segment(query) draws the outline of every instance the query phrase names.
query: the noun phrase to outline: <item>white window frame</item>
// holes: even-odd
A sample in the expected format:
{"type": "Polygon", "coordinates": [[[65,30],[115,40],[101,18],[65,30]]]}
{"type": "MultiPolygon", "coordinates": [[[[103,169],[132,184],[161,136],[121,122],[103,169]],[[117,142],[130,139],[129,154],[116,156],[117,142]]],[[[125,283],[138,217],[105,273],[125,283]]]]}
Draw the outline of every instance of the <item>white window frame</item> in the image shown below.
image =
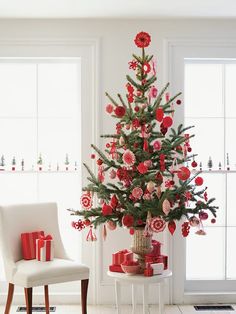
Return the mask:
{"type": "MultiPolygon", "coordinates": [[[[85,160],[93,170],[92,162],[88,157],[91,153],[90,143],[93,143],[99,147],[99,121],[98,117],[99,111],[99,90],[98,86],[99,78],[99,38],[75,39],[52,39],[16,39],[0,40],[0,57],[5,59],[10,58],[27,59],[32,58],[36,59],[47,58],[63,58],[67,59],[74,58],[81,58],[81,124],[81,144],[82,150],[81,161],[85,160]]],[[[82,233],[82,243],[81,252],[82,262],[90,267],[91,271],[90,278],[90,292],[88,298],[89,303],[96,303],[96,295],[97,285],[96,270],[98,270],[98,266],[96,262],[98,253],[98,246],[93,246],[85,241],[85,233],[82,233]]],[[[80,292],[74,289],[73,292],[64,290],[62,294],[57,292],[51,294],[51,302],[67,304],[76,303],[80,302],[80,292]]],[[[22,290],[17,290],[15,294],[14,302],[23,304],[24,300],[24,296],[22,290]]],[[[5,304],[7,285],[6,283],[1,283],[1,288],[2,292],[0,296],[0,303],[5,304]]],[[[34,293],[34,303],[43,303],[44,299],[42,291],[34,293]]],[[[87,175],[86,171],[82,168],[82,186],[86,185],[86,179],[87,175]]],[[[76,240],[76,232],[75,234],[75,242],[76,240]]]]}
{"type": "MultiPolygon", "coordinates": [[[[202,40],[180,39],[166,39],[164,45],[164,68],[165,70],[163,80],[171,82],[171,93],[176,93],[180,91],[184,91],[184,66],[186,58],[192,59],[197,58],[210,59],[214,58],[219,59],[236,59],[236,41],[232,39],[224,40],[218,40],[206,39],[202,40]]],[[[226,281],[214,281],[214,285],[219,287],[218,291],[212,289],[211,281],[198,281],[198,284],[190,285],[191,290],[186,291],[185,283],[186,263],[185,259],[186,253],[186,242],[179,231],[172,237],[168,236],[168,248],[170,259],[170,267],[173,271],[172,288],[172,302],[176,303],[213,302],[234,302],[236,293],[235,288],[236,284],[236,280],[226,281]]],[[[184,122],[184,106],[179,106],[175,116],[175,125],[177,125],[184,122]]]]}

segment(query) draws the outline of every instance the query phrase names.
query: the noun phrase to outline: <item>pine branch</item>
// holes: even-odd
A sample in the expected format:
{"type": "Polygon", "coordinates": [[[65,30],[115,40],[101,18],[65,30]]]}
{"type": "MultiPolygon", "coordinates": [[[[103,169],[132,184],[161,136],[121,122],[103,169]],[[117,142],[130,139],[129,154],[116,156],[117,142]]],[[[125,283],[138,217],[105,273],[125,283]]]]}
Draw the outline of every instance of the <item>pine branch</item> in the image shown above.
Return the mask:
{"type": "Polygon", "coordinates": [[[119,106],[119,104],[106,92],[105,94],[109,99],[115,106],[119,106]]]}
{"type": "Polygon", "coordinates": [[[155,102],[154,103],[153,107],[152,108],[154,112],[160,104],[162,99],[162,95],[163,96],[165,92],[168,88],[170,84],[171,83],[167,83],[163,89],[162,89],[155,102]]]}

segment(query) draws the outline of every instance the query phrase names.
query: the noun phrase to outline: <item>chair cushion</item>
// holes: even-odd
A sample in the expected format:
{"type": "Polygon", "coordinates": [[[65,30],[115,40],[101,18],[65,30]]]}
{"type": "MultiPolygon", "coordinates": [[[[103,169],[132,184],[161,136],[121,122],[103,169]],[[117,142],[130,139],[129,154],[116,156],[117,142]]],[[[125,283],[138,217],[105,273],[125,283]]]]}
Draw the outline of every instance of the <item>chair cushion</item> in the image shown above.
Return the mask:
{"type": "Polygon", "coordinates": [[[11,283],[27,288],[32,287],[66,282],[87,279],[89,278],[89,268],[86,266],[70,260],[64,259],[60,259],[56,258],[52,261],[48,262],[40,262],[36,260],[28,260],[30,261],[22,260],[16,262],[16,268],[12,276],[11,283]]]}

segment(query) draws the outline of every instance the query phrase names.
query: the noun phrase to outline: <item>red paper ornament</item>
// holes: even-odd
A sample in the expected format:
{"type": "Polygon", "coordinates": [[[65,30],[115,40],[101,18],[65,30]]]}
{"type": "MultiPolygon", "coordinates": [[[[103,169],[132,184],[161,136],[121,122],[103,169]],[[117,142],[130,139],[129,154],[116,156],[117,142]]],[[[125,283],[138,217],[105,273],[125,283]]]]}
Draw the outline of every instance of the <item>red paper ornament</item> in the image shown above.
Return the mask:
{"type": "Polygon", "coordinates": [[[123,155],[122,158],[123,162],[128,165],[131,166],[135,163],[136,159],[136,158],[133,152],[129,150],[126,150],[123,155]]]}
{"type": "Polygon", "coordinates": [[[167,133],[168,129],[169,128],[164,127],[163,123],[161,123],[160,128],[161,133],[164,135],[167,133]]]}
{"type": "Polygon", "coordinates": [[[118,203],[118,199],[117,199],[116,195],[114,195],[111,197],[110,204],[110,205],[113,209],[117,207],[118,203]]]}
{"type": "Polygon", "coordinates": [[[156,120],[160,122],[162,122],[164,116],[164,112],[162,108],[158,108],[156,111],[156,120]]]}
{"type": "Polygon", "coordinates": [[[143,163],[145,162],[141,162],[138,166],[137,168],[138,170],[141,174],[145,174],[148,170],[148,167],[143,163]]]}
{"type": "Polygon", "coordinates": [[[92,206],[92,198],[90,194],[91,193],[86,193],[82,195],[80,199],[80,202],[83,208],[87,210],[91,208],[92,206]]]}
{"type": "Polygon", "coordinates": [[[208,218],[208,214],[206,212],[202,211],[200,212],[199,213],[199,218],[202,220],[207,220],[208,218]]]}
{"type": "Polygon", "coordinates": [[[105,203],[104,203],[102,207],[102,212],[103,216],[107,216],[112,214],[112,210],[113,211],[111,206],[105,203]]]}
{"type": "Polygon", "coordinates": [[[139,32],[136,36],[134,40],[135,43],[137,47],[142,48],[148,47],[151,41],[151,37],[148,33],[144,32],[139,32]]]}
{"type": "Polygon", "coordinates": [[[190,176],[191,175],[190,171],[186,166],[185,168],[184,166],[180,168],[177,174],[178,178],[183,181],[187,180],[190,176]]]}
{"type": "Polygon", "coordinates": [[[92,222],[88,219],[85,219],[83,222],[85,226],[89,226],[91,223],[92,222]]]}
{"type": "Polygon", "coordinates": [[[125,115],[126,111],[125,107],[121,106],[117,106],[114,111],[114,113],[115,113],[117,117],[121,118],[125,115]]]}
{"type": "Polygon", "coordinates": [[[188,222],[184,222],[182,225],[182,235],[185,237],[187,237],[189,233],[190,229],[189,223],[188,222]]]}
{"type": "Polygon", "coordinates": [[[110,114],[113,112],[113,105],[112,104],[108,104],[106,107],[106,112],[110,114]]]}
{"type": "Polygon", "coordinates": [[[196,177],[195,179],[195,183],[197,186],[201,186],[203,183],[203,178],[201,177],[196,177]]]}
{"type": "Polygon", "coordinates": [[[195,160],[191,163],[191,166],[194,168],[196,168],[198,164],[197,163],[195,160]]]}
{"type": "Polygon", "coordinates": [[[99,166],[103,164],[103,161],[100,159],[97,160],[97,165],[99,165],[99,166]]]}
{"type": "Polygon", "coordinates": [[[142,188],[138,187],[135,187],[132,191],[132,196],[136,199],[141,199],[142,195],[143,195],[143,191],[142,188]]]}
{"type": "Polygon", "coordinates": [[[168,229],[171,234],[172,235],[173,235],[176,229],[176,225],[175,221],[170,221],[168,224],[168,229]]]}
{"type": "Polygon", "coordinates": [[[162,122],[164,127],[167,128],[169,128],[173,123],[173,121],[171,117],[168,116],[163,118],[163,122],[162,122]]]}
{"type": "Polygon", "coordinates": [[[159,233],[157,232],[162,232],[165,228],[166,227],[166,223],[162,218],[154,217],[156,218],[152,218],[150,224],[151,230],[154,232],[159,233]]]}
{"type": "Polygon", "coordinates": [[[129,231],[130,235],[134,235],[134,231],[135,232],[134,228],[130,228],[129,231]]]}

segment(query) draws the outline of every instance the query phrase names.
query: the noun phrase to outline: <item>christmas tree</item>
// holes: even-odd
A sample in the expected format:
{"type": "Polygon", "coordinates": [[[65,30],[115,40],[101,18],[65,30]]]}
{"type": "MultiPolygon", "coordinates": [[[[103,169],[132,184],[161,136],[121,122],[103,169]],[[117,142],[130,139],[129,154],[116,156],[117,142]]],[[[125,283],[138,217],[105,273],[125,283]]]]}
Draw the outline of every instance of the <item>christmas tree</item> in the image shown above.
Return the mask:
{"type": "MultiPolygon", "coordinates": [[[[190,139],[193,135],[188,134],[191,127],[184,127],[180,124],[175,130],[172,126],[175,107],[181,104],[180,93],[171,97],[168,92],[169,83],[159,92],[155,85],[156,77],[156,65],[152,55],[147,54],[146,49],[152,40],[147,32],[141,32],[136,35],[134,42],[136,46],[141,49],[141,57],[133,53],[133,59],[129,63],[129,69],[133,71],[134,77],[127,75],[126,94],[125,98],[118,94],[116,99],[106,93],[110,103],[106,105],[106,112],[117,121],[115,134],[101,135],[107,141],[105,150],[100,150],[96,145],[91,145],[95,153],[90,156],[96,160],[98,172],[94,174],[86,164],[84,164],[89,174],[88,178],[89,184],[83,188],[84,193],[81,198],[82,209],[76,210],[70,209],[71,214],[80,216],[85,218],[73,223],[74,228],[81,230],[87,226],[95,226],[103,224],[113,231],[118,226],[130,228],[131,234],[133,229],[142,227],[155,232],[163,231],[167,226],[172,235],[177,227],[175,221],[185,218],[182,228],[182,236],[187,236],[191,226],[198,226],[198,234],[205,234],[201,228],[203,220],[208,219],[209,211],[215,217],[217,207],[212,204],[214,199],[208,199],[206,188],[202,187],[203,179],[196,170],[193,175],[187,166],[187,162],[193,162],[196,155],[191,153],[190,139]],[[94,197],[96,193],[98,202],[94,197]]],[[[213,217],[212,223],[216,222],[213,217]]]]}

